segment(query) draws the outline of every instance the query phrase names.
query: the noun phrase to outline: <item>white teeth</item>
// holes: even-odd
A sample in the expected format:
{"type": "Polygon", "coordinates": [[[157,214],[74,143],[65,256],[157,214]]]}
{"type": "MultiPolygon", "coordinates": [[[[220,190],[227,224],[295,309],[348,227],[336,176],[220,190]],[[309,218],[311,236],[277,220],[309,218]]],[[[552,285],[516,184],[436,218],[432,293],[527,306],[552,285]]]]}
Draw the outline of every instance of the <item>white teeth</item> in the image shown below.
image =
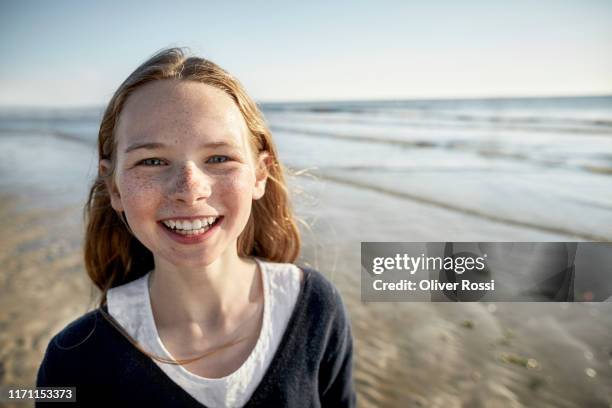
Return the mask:
{"type": "Polygon", "coordinates": [[[187,220],[166,220],[162,222],[169,228],[179,232],[189,233],[190,231],[199,232],[213,224],[218,217],[204,217],[204,218],[191,221],[187,220]]]}

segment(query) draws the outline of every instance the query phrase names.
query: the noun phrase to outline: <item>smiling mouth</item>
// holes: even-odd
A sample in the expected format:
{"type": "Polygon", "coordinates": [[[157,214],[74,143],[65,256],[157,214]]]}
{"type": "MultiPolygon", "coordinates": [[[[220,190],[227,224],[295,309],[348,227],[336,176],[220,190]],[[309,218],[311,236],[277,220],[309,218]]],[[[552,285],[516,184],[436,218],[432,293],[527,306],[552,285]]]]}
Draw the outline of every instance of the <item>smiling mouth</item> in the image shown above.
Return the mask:
{"type": "Polygon", "coordinates": [[[217,217],[206,217],[194,220],[165,220],[159,223],[167,229],[175,233],[186,236],[195,235],[201,235],[211,228],[220,223],[224,216],[219,216],[217,217]]]}

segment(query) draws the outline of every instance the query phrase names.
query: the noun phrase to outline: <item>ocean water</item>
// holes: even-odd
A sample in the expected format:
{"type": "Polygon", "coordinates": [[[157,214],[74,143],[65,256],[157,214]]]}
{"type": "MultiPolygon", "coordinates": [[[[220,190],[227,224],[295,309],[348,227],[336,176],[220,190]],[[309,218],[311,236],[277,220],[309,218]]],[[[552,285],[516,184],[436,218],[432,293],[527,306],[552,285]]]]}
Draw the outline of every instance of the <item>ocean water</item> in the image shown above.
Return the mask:
{"type": "MultiPolygon", "coordinates": [[[[437,208],[532,231],[534,236],[543,232],[574,240],[612,240],[612,97],[554,98],[372,102],[314,103],[264,105],[264,109],[284,160],[296,168],[309,169],[320,178],[437,208]]],[[[529,240],[527,234],[500,234],[499,239],[529,240]]],[[[377,208],[374,201],[369,208],[377,208]]]]}
{"type": "MultiPolygon", "coordinates": [[[[358,190],[372,190],[381,197],[394,197],[457,214],[525,230],[525,235],[501,234],[500,240],[524,239],[544,232],[562,239],[612,241],[612,97],[529,98],[499,99],[379,101],[279,103],[261,105],[278,147],[282,162],[295,171],[303,171],[321,181],[344,184],[358,190]]],[[[88,147],[94,146],[102,110],[101,106],[78,109],[5,109],[0,112],[0,130],[5,137],[19,135],[15,143],[26,143],[34,137],[51,137],[88,147]]],[[[377,203],[372,201],[367,208],[376,209],[377,203]]],[[[414,233],[414,240],[420,240],[419,233],[414,233]]]]}
{"type": "MultiPolygon", "coordinates": [[[[329,182],[344,184],[357,189],[374,191],[381,196],[395,197],[452,212],[530,231],[558,235],[560,239],[608,241],[612,239],[612,97],[570,97],[566,98],[526,98],[504,99],[376,101],[289,103],[261,104],[280,152],[281,160],[290,168],[329,182]]],[[[29,137],[45,135],[90,147],[94,145],[102,112],[101,106],[78,109],[5,109],[0,112],[0,130],[4,136],[20,134],[19,140],[26,144],[29,137]]],[[[499,239],[518,238],[506,234],[499,239]]],[[[375,201],[368,207],[377,208],[375,201]]]]}

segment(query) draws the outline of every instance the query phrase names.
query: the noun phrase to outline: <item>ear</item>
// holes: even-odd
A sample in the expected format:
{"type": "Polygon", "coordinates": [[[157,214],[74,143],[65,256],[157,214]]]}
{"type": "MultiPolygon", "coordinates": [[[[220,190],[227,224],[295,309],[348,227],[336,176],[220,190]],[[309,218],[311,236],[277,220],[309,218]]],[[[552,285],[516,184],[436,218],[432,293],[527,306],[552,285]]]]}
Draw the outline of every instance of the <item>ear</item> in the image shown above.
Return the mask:
{"type": "Polygon", "coordinates": [[[255,173],[256,177],[255,182],[253,193],[253,200],[257,200],[264,196],[267,181],[269,173],[268,172],[268,167],[272,159],[268,152],[261,152],[259,155],[255,164],[256,169],[255,173]]]}
{"type": "MultiPolygon", "coordinates": [[[[106,177],[105,180],[106,186],[110,196],[111,200],[111,205],[113,209],[120,212],[124,211],[119,192],[116,185],[114,181],[114,177],[106,177]]],[[[102,159],[99,164],[99,175],[103,177],[109,174],[112,168],[112,163],[106,159],[102,159]]]]}

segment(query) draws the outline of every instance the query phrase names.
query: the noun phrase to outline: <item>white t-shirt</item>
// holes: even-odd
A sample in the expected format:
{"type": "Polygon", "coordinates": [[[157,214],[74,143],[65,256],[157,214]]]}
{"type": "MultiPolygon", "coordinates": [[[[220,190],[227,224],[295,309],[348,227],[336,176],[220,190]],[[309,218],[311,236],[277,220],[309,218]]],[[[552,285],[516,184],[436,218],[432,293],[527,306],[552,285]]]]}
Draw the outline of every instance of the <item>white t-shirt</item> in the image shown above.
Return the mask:
{"type": "MultiPolygon", "coordinates": [[[[264,297],[263,320],[259,338],[249,357],[236,371],[222,378],[205,378],[189,372],[183,366],[163,363],[153,360],[162,369],[165,374],[200,403],[210,407],[241,407],[248,401],[264,376],[280,343],[295,306],[301,285],[300,278],[301,273],[298,267],[292,264],[271,263],[255,258],[262,274],[264,297]]],[[[173,358],[165,347],[158,334],[153,317],[148,288],[148,274],[139,279],[124,285],[110,289],[106,296],[109,314],[147,351],[162,357],[173,358]]]]}

